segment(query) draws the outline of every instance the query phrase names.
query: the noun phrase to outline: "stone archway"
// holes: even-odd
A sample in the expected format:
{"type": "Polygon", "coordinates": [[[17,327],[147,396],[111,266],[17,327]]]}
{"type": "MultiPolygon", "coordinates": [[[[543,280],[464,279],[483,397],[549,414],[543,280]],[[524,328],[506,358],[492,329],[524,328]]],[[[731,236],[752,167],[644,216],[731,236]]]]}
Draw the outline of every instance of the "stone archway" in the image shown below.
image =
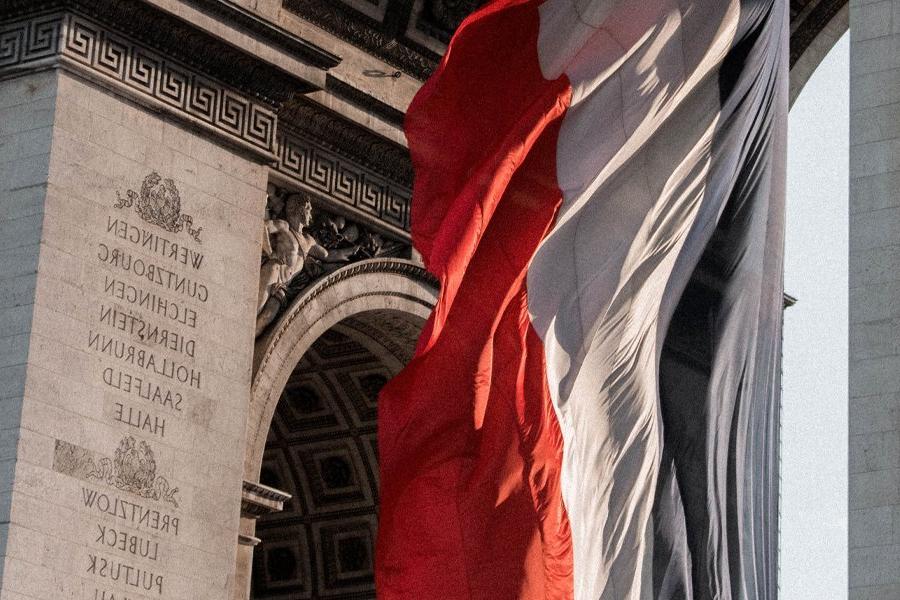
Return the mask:
{"type": "Polygon", "coordinates": [[[790,76],[789,100],[792,105],[815,70],[834,45],[849,30],[849,3],[845,0],[793,0],[791,3],[790,76]]]}
{"type": "Polygon", "coordinates": [[[376,438],[377,394],[381,387],[410,360],[418,335],[437,297],[437,284],[419,265],[403,259],[373,259],[349,265],[318,281],[295,300],[268,334],[257,341],[254,381],[248,417],[242,528],[243,542],[238,558],[239,589],[249,590],[253,579],[252,598],[283,600],[290,598],[374,598],[372,571],[378,496],[378,475],[376,438]]]}

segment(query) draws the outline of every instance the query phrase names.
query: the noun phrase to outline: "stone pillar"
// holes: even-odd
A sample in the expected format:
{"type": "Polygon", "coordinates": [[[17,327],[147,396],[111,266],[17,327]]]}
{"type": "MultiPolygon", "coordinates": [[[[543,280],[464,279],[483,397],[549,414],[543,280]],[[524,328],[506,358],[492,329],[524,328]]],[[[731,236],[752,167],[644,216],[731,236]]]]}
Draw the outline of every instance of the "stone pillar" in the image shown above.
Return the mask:
{"type": "Polygon", "coordinates": [[[16,548],[8,548],[8,539],[17,532],[10,519],[17,451],[21,436],[20,428],[37,277],[44,198],[48,173],[56,90],[56,77],[51,73],[40,73],[0,83],[0,597],[6,598],[2,593],[2,582],[10,577],[16,568],[6,569],[7,555],[16,548]]]}
{"type": "MultiPolygon", "coordinates": [[[[0,265],[0,600],[226,599],[247,586],[235,573],[242,492],[245,429],[250,392],[261,234],[269,165],[274,161],[275,115],[272,105],[142,43],[151,36],[145,20],[140,42],[80,13],[18,14],[5,22],[0,9],[0,265]]],[[[199,39],[171,34],[181,45],[199,39]]]]}
{"type": "Polygon", "coordinates": [[[249,395],[261,218],[266,184],[266,168],[65,71],[52,70],[0,83],[0,96],[19,108],[2,149],[13,176],[3,179],[3,329],[3,477],[5,536],[3,598],[104,598],[127,593],[128,597],[221,599],[231,592],[238,527],[246,407],[249,395]]]}
{"type": "Polygon", "coordinates": [[[849,381],[849,600],[900,600],[900,2],[852,0],[850,16],[851,39],[850,134],[849,381]]]}

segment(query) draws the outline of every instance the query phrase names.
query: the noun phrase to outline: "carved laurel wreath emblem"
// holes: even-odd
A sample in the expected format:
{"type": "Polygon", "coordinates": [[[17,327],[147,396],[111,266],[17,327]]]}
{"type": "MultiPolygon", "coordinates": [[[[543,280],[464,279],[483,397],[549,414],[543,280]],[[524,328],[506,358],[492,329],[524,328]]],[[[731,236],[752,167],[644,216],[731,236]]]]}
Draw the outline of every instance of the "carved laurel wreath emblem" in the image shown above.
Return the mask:
{"type": "Polygon", "coordinates": [[[136,442],[135,438],[128,436],[123,438],[115,452],[114,459],[102,458],[96,468],[87,476],[91,479],[101,480],[119,489],[137,494],[143,497],[172,503],[177,509],[178,503],[176,496],[179,488],[172,488],[164,477],[156,475],[156,463],[153,451],[146,441],[136,442]]]}
{"type": "Polygon", "coordinates": [[[133,436],[126,436],[120,441],[113,458],[98,455],[86,449],[57,439],[54,458],[54,471],[89,481],[101,481],[117,489],[133,493],[145,498],[171,503],[178,509],[177,487],[171,487],[167,479],[157,473],[157,465],[153,451],[149,444],[144,441],[137,442],[133,436]]]}
{"type": "Polygon", "coordinates": [[[157,172],[153,171],[144,178],[139,192],[132,190],[127,190],[124,198],[117,192],[117,201],[114,207],[119,209],[134,206],[136,211],[143,220],[171,232],[176,233],[186,230],[193,239],[199,243],[202,227],[193,228],[193,216],[181,213],[181,198],[173,180],[169,178],[163,179],[157,172]]]}

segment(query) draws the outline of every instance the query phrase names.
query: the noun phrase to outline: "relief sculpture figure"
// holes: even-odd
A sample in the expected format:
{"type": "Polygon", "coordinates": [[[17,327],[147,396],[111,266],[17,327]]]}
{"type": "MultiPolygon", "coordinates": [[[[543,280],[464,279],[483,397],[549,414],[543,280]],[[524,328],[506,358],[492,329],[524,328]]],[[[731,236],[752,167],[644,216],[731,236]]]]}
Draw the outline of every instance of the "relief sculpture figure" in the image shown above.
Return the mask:
{"type": "Polygon", "coordinates": [[[312,234],[313,214],[311,203],[300,194],[289,194],[284,200],[275,188],[270,186],[266,220],[264,226],[261,271],[260,275],[256,332],[257,336],[273,322],[286,303],[291,285],[305,286],[313,279],[335,269],[351,260],[362,248],[356,242],[360,235],[355,225],[347,226],[343,218],[338,222],[328,218],[323,228],[333,236],[332,243],[321,244],[312,234]]]}

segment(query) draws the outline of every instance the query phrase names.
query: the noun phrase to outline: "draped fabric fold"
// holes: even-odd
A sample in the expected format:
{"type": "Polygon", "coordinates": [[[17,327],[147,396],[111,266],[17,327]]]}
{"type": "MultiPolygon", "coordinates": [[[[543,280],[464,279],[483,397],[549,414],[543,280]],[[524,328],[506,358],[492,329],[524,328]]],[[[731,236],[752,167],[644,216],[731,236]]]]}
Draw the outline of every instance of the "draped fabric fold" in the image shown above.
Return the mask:
{"type": "Polygon", "coordinates": [[[776,468],[787,71],[786,3],[773,0],[494,0],[461,24],[437,72],[422,88],[408,111],[406,126],[415,172],[412,240],[443,287],[411,364],[384,388],[378,404],[382,494],[376,569],[379,598],[565,598],[613,600],[678,599],[758,599],[775,598],[776,468]],[[715,265],[717,304],[707,327],[714,349],[707,382],[659,391],[661,351],[676,307],[700,260],[715,265]]]}

